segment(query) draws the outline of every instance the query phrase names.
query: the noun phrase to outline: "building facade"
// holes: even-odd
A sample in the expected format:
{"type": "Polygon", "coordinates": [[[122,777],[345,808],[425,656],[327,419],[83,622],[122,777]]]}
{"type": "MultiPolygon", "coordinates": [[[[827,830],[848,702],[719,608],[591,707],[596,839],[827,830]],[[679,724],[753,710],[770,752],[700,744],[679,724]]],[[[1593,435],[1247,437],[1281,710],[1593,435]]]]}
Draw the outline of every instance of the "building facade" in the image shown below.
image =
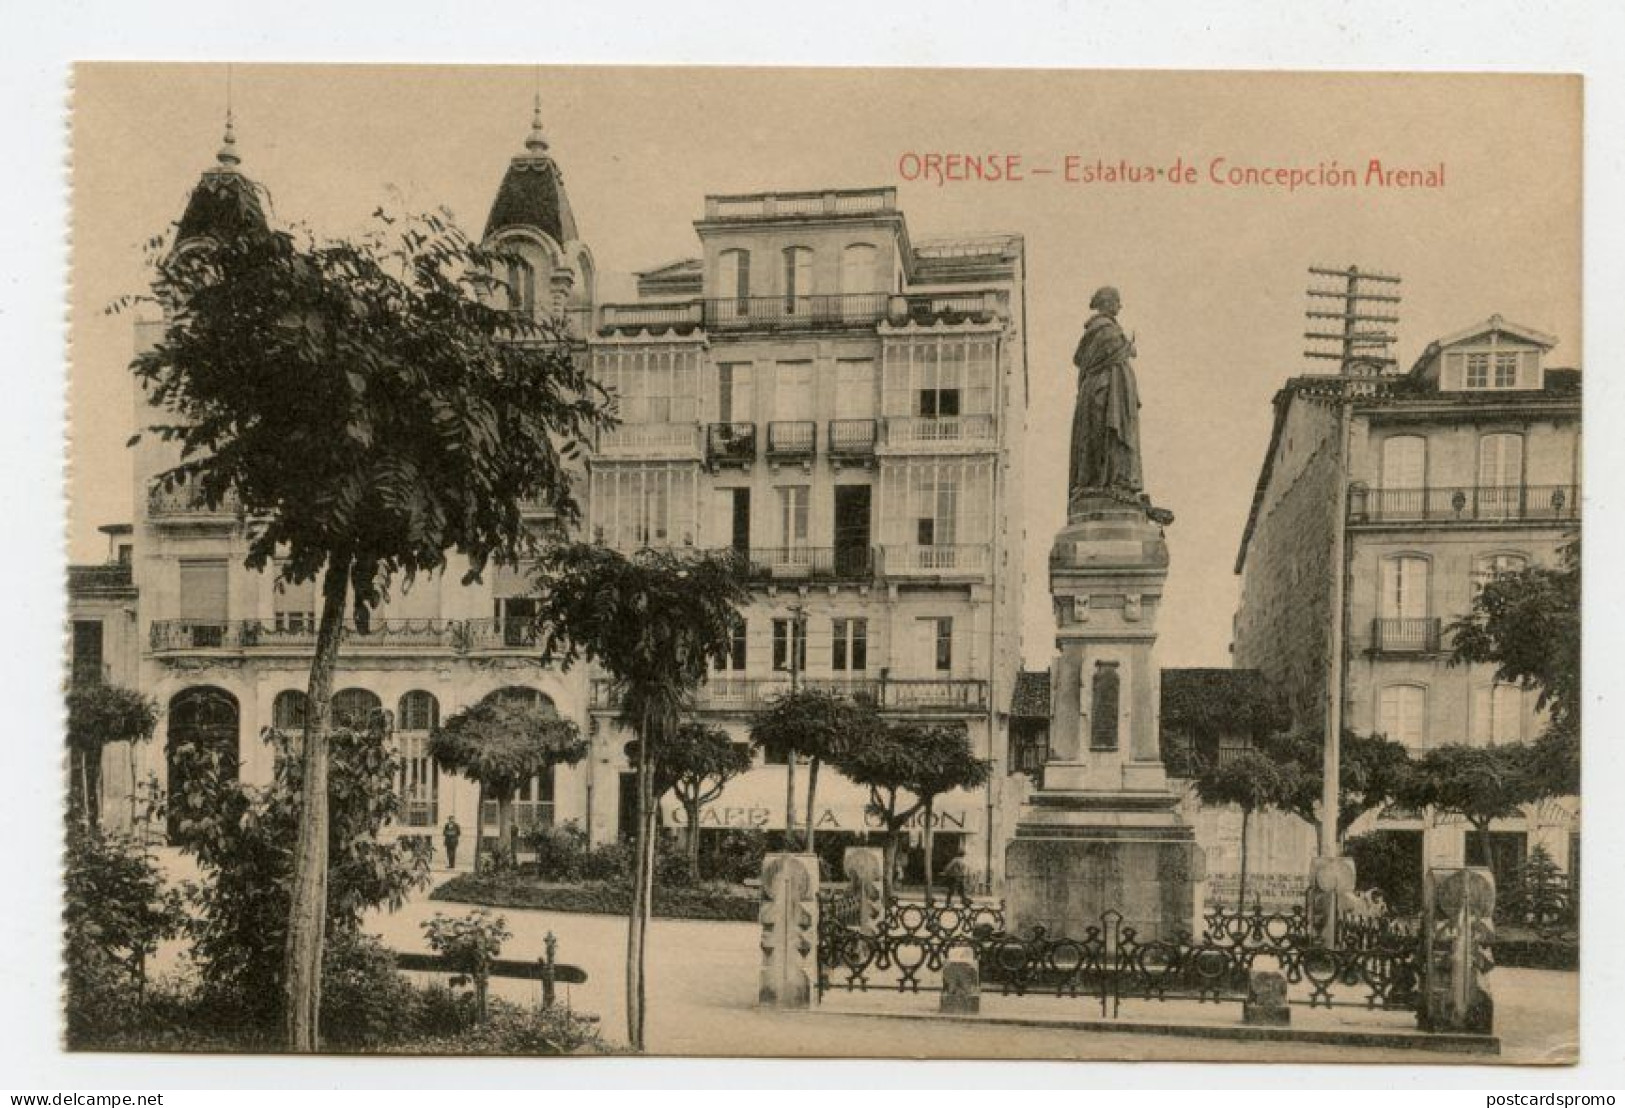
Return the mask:
{"type": "MultiPolygon", "coordinates": [[[[626,551],[645,546],[734,550],[748,560],[753,593],[730,656],[700,692],[699,713],[744,742],[754,713],[799,680],[803,685],[872,696],[888,716],[963,722],[980,754],[996,760],[995,784],[984,794],[951,797],[941,806],[940,831],[961,837],[971,868],[995,876],[1008,697],[1018,668],[1021,531],[1013,494],[1019,487],[1026,395],[1022,239],[1012,235],[913,242],[892,188],[708,197],[696,229],[701,254],[640,274],[637,302],[602,305],[589,346],[594,375],[619,396],[621,426],[604,435],[590,462],[589,526],[595,539],[626,551]]],[[[606,838],[629,817],[630,772],[608,682],[594,682],[593,794],[616,800],[594,808],[593,838],[606,838]]],[[[706,828],[778,830],[785,826],[785,768],[759,759],[704,814],[706,828]]],[[[869,834],[865,794],[835,774],[824,775],[813,823],[828,842],[869,834]]],[[[667,823],[684,818],[671,803],[667,823]]]]}
{"type": "MultiPolygon", "coordinates": [[[[1556,339],[1495,316],[1431,344],[1408,373],[1295,377],[1276,395],[1274,428],[1235,568],[1243,580],[1233,639],[1234,665],[1259,669],[1282,690],[1297,723],[1320,726],[1325,720],[1334,621],[1340,621],[1343,641],[1339,695],[1345,730],[1386,735],[1417,751],[1444,744],[1488,744],[1534,739],[1544,726],[1533,692],[1495,682],[1493,665],[1449,665],[1449,624],[1469,612],[1476,590],[1499,571],[1558,563],[1562,547],[1579,536],[1581,409],[1579,372],[1546,365],[1556,339]]],[[[1578,853],[1578,798],[1564,798],[1537,805],[1479,837],[1461,819],[1390,809],[1352,829],[1392,832],[1423,864],[1489,864],[1504,878],[1537,843],[1567,868],[1578,853]]]]}
{"type": "MultiPolygon", "coordinates": [[[[1026,396],[1022,239],[1009,235],[913,242],[891,188],[709,197],[696,227],[701,255],[640,274],[635,303],[597,304],[596,271],[538,120],[499,185],[483,237],[515,259],[506,278],[510,309],[562,319],[578,354],[616,398],[621,423],[595,443],[581,485],[590,537],[617,548],[737,549],[748,557],[754,594],[729,660],[700,694],[699,712],[746,742],[751,716],[792,681],[874,696],[887,715],[961,722],[999,771],[988,791],[944,801],[938,824],[969,850],[973,870],[994,858],[1009,696],[1019,664],[1021,530],[1013,491],[1020,488],[1026,396]]],[[[157,740],[135,755],[157,790],[175,787],[174,747],[200,737],[229,749],[244,780],[267,781],[272,769],[262,730],[300,726],[318,608],[314,586],[278,587],[275,573],[245,570],[245,523],[232,503],[212,508],[156,479],[177,460],[171,447],[147,435],[135,448],[135,520],[125,582],[133,661],[128,683],[157,698],[162,713],[157,740]]],[[[494,693],[539,701],[582,724],[592,741],[588,759],[531,784],[517,803],[520,824],[577,821],[597,843],[614,839],[631,821],[625,741],[607,685],[582,666],[567,675],[540,664],[530,630],[532,583],[523,568],[488,570],[482,583],[464,585],[456,560],[443,573],[396,586],[365,628],[350,626],[340,652],[334,709],[341,715],[388,710],[403,759],[404,833],[428,834],[453,815],[469,829],[477,803],[474,785],[439,773],[424,751],[439,719],[494,693]]],[[[205,172],[179,224],[178,242],[264,216],[229,135],[217,165],[205,172]]],[[[705,811],[706,827],[772,830],[784,827],[784,766],[759,764],[705,811]]],[[[816,821],[824,835],[867,835],[866,793],[826,771],[816,821]]],[[[138,323],[137,344],[155,341],[161,320],[138,323]]],[[[138,395],[137,426],[154,421],[138,395]]],[[[683,818],[669,803],[667,826],[683,818]]]]}

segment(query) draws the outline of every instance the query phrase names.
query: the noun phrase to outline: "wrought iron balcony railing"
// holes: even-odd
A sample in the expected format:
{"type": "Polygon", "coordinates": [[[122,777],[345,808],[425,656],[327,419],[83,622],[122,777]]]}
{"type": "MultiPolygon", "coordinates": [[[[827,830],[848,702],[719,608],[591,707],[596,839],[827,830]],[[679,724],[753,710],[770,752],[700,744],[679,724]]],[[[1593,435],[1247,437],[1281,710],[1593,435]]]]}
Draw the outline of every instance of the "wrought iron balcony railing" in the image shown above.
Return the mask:
{"type": "Polygon", "coordinates": [[[828,452],[831,457],[842,458],[868,458],[874,456],[877,438],[877,420],[864,418],[830,420],[828,427],[828,452]]]}
{"type": "Polygon", "coordinates": [[[1373,651],[1383,653],[1437,653],[1441,647],[1441,620],[1435,617],[1414,618],[1378,618],[1373,620],[1371,645],[1373,651]]]}
{"type": "Polygon", "coordinates": [[[733,465],[744,466],[754,462],[757,452],[757,438],[756,425],[750,422],[711,423],[707,428],[706,445],[706,458],[708,463],[714,467],[733,465]]]}
{"type": "Polygon", "coordinates": [[[1351,523],[1425,522],[1568,522],[1580,519],[1579,488],[1574,485],[1445,486],[1404,489],[1373,489],[1357,484],[1350,489],[1348,512],[1351,523]]]}
{"type": "MultiPolygon", "coordinates": [[[[975,712],[987,709],[987,682],[977,679],[951,678],[901,678],[831,675],[802,677],[800,686],[846,696],[862,696],[873,700],[881,710],[900,713],[925,712],[975,712]]],[[[764,677],[741,677],[714,673],[698,691],[696,705],[701,711],[728,712],[752,712],[761,710],[792,688],[788,673],[764,677]]],[[[620,705],[612,682],[598,677],[591,682],[589,706],[596,711],[613,711],[620,705]]]]}
{"type": "Polygon", "coordinates": [[[128,563],[116,563],[69,566],[69,592],[74,593],[129,589],[132,585],[132,567],[128,563]]]}
{"type": "Polygon", "coordinates": [[[462,652],[475,651],[525,649],[534,648],[537,643],[537,630],[534,620],[523,618],[506,618],[502,619],[477,619],[462,621],[454,628],[452,642],[455,648],[462,652]]]}
{"type": "Polygon", "coordinates": [[[990,564],[990,548],[988,544],[891,544],[882,547],[880,569],[883,576],[913,576],[982,574],[988,571],[990,564]]]}
{"type": "Polygon", "coordinates": [[[757,580],[819,581],[869,579],[875,575],[875,559],[873,547],[865,545],[844,545],[831,548],[821,548],[798,546],[753,549],[737,552],[748,559],[748,571],[751,578],[757,580]]]}
{"type": "Polygon", "coordinates": [[[921,446],[941,447],[945,445],[960,446],[992,445],[996,439],[993,415],[987,414],[928,417],[889,417],[885,423],[886,445],[896,447],[921,446]]]}
{"type": "Polygon", "coordinates": [[[767,453],[770,458],[791,459],[811,458],[816,450],[816,421],[775,421],[769,423],[767,453]]]}
{"type": "Polygon", "coordinates": [[[240,506],[236,493],[228,491],[219,504],[212,507],[206,503],[197,485],[190,483],[166,489],[159,485],[153,485],[148,491],[148,516],[157,519],[215,517],[225,517],[238,515],[240,506]]]}
{"type": "Polygon", "coordinates": [[[704,323],[708,332],[766,330],[835,330],[853,327],[872,327],[887,316],[890,296],[882,292],[875,293],[751,296],[704,300],[704,323]]]}
{"type": "MultiPolygon", "coordinates": [[[[182,620],[156,620],[150,625],[149,646],[154,654],[195,650],[314,649],[317,636],[316,613],[286,613],[269,620],[204,621],[182,620]]],[[[342,642],[372,648],[453,648],[457,621],[427,619],[371,619],[363,631],[352,619],[345,622],[342,642]]]]}

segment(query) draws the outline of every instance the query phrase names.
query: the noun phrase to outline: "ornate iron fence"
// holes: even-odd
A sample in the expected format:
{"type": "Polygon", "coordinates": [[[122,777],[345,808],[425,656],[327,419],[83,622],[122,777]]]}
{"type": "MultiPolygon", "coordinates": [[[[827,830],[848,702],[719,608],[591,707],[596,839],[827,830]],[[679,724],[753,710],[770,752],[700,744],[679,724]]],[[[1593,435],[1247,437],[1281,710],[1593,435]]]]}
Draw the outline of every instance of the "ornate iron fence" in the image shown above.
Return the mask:
{"type": "Polygon", "coordinates": [[[1019,936],[1007,931],[1004,905],[963,899],[930,905],[892,900],[873,934],[858,929],[840,894],[827,895],[819,927],[817,992],[820,1002],[829,990],[922,992],[941,990],[940,973],[957,947],[968,950],[979,966],[983,987],[1007,996],[1045,995],[1097,999],[1103,1017],[1116,1018],[1123,999],[1240,1002],[1246,998],[1249,975],[1260,956],[1274,957],[1297,1002],[1311,1007],[1356,1006],[1369,1009],[1414,1010],[1419,1000],[1419,936],[1413,921],[1349,921],[1335,949],[1321,945],[1302,909],[1279,913],[1212,911],[1204,918],[1202,935],[1142,940],[1117,911],[1108,911],[1079,936],[1052,935],[1039,927],[1019,936]]]}

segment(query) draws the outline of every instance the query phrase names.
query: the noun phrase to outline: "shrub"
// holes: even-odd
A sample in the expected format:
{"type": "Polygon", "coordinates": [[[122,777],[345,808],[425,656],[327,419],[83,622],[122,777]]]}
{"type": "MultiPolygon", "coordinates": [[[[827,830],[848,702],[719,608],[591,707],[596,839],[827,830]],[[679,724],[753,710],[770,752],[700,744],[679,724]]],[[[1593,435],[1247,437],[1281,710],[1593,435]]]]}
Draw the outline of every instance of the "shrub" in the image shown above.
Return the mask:
{"type": "Polygon", "coordinates": [[[738,884],[759,879],[767,847],[766,834],[759,830],[729,830],[719,835],[711,859],[710,876],[717,880],[738,884]]]}
{"type": "MultiPolygon", "coordinates": [[[[517,878],[463,874],[446,881],[433,891],[431,899],[515,908],[529,908],[575,913],[625,915],[630,907],[630,890],[627,882],[586,882],[574,885],[541,884],[517,878]]],[[[696,886],[655,887],[652,913],[657,917],[716,920],[753,921],[757,919],[761,902],[756,894],[742,894],[732,885],[704,884],[696,886]]]]}
{"type": "Polygon", "coordinates": [[[1344,846],[1345,854],[1354,861],[1360,891],[1375,889],[1380,891],[1390,913],[1397,915],[1413,915],[1420,911],[1422,877],[1421,862],[1412,843],[1402,833],[1376,831],[1368,834],[1349,837],[1344,846]]]}
{"type": "Polygon", "coordinates": [[[1528,925],[1539,932],[1559,928],[1574,920],[1567,877],[1557,865],[1544,846],[1536,845],[1516,870],[1500,898],[1498,915],[1504,922],[1528,925]]]}
{"type": "Polygon", "coordinates": [[[503,917],[494,917],[481,907],[461,917],[449,917],[439,913],[422,924],[429,947],[445,959],[460,976],[452,979],[452,985],[468,982],[473,985],[478,1018],[483,1021],[488,1013],[487,992],[491,965],[500,954],[503,943],[512,936],[503,917]]]}
{"type": "Polygon", "coordinates": [[[577,822],[572,820],[556,826],[538,826],[529,835],[529,844],[535,855],[536,874],[543,880],[556,881],[572,881],[581,879],[586,863],[588,848],[587,835],[577,822]]]}
{"type": "Polygon", "coordinates": [[[420,1032],[417,1038],[388,1045],[387,1051],[398,1053],[497,1055],[558,1055],[574,1053],[613,1053],[616,1049],[602,1039],[595,1019],[560,1007],[546,1008],[524,1006],[493,998],[489,1003],[489,1017],[482,1022],[443,1030],[447,1023],[455,1020],[457,1009],[446,990],[433,988],[420,991],[419,1013],[435,1012],[434,1016],[420,1016],[420,1032]]]}
{"type": "Polygon", "coordinates": [[[394,954],[376,936],[347,932],[334,937],[324,950],[321,1016],[324,1044],[336,1048],[371,1047],[405,1038],[415,1031],[415,991],[406,977],[396,969],[394,954]]]}

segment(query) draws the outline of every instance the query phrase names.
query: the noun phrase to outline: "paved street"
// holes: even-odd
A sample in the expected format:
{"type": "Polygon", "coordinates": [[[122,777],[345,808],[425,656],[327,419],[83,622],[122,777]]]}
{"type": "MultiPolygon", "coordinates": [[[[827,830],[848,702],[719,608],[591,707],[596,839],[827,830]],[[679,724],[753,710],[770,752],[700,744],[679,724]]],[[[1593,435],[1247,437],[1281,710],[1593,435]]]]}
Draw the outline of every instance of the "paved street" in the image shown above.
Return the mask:
{"type": "MultiPolygon", "coordinates": [[[[649,933],[649,1048],[660,1054],[736,1055],[875,1056],[1194,1061],[1386,1062],[1456,1064],[1571,1061],[1577,975],[1503,968],[1492,975],[1504,1052],[1499,1059],[1397,1049],[1358,1048],[1304,1043],[1240,1042],[1156,1035],[922,1020],[879,1019],[858,1012],[935,1011],[935,994],[833,996],[823,1008],[806,1013],[773,1013],[755,1007],[759,951],[755,924],[655,919],[649,933]]],[[[560,989],[563,1000],[600,1016],[609,1039],[624,1039],[624,918],[500,908],[514,936],[504,948],[505,957],[538,957],[549,929],[559,938],[559,960],[587,970],[588,984],[560,989]]],[[[467,907],[418,898],[395,913],[379,913],[368,922],[397,950],[425,950],[420,923],[440,911],[458,915],[467,907]]],[[[1083,1019],[1099,1015],[1092,1001],[988,998],[988,1014],[1006,1014],[1016,1004],[1036,1013],[1083,1019]]],[[[1351,1013],[1305,1013],[1293,1012],[1299,1026],[1356,1019],[1351,1013]]],[[[514,999],[532,999],[539,990],[528,982],[500,982],[496,991],[514,999]]],[[[1152,1005],[1143,1011],[1124,1006],[1126,1018],[1168,1021],[1168,1010],[1152,1005]]],[[[1407,1026],[1407,1017],[1378,1014],[1365,1027],[1407,1026]]],[[[1209,1006],[1202,1018],[1211,1020],[1219,1010],[1209,1006]]]]}

